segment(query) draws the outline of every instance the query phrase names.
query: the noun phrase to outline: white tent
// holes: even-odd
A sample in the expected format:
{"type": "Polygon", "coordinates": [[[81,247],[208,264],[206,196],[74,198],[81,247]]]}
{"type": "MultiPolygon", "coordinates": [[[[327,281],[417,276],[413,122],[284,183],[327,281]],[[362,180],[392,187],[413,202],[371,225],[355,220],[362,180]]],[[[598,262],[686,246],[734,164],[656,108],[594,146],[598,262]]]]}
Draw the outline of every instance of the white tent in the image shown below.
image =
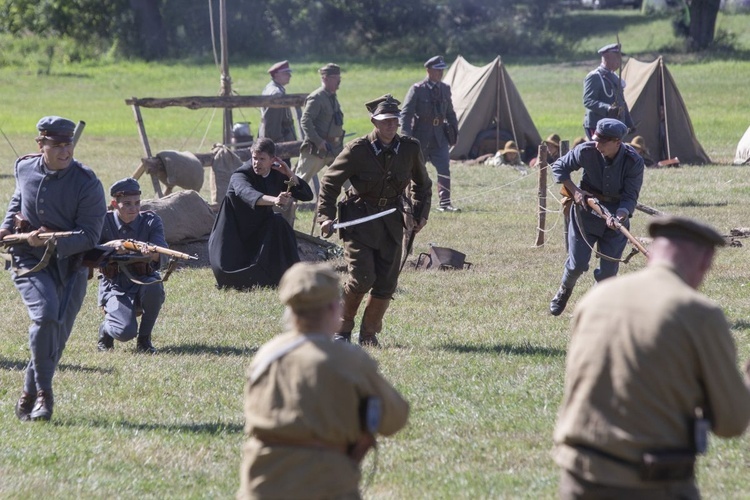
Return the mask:
{"type": "Polygon", "coordinates": [[[737,165],[741,165],[750,164],[750,126],[744,134],[740,140],[737,147],[735,158],[733,164],[737,165]]]}

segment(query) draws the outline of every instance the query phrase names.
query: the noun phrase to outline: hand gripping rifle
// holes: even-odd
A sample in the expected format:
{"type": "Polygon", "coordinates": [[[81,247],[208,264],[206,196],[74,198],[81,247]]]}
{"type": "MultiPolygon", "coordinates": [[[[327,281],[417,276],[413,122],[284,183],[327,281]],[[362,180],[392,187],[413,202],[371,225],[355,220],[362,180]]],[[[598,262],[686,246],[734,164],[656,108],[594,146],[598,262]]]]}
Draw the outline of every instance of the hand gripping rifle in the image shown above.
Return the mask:
{"type": "Polygon", "coordinates": [[[134,277],[127,267],[128,263],[143,262],[143,258],[132,254],[123,256],[115,255],[110,255],[108,259],[118,263],[118,268],[134,283],[141,285],[148,285],[167,281],[172,272],[177,268],[177,259],[190,260],[198,260],[197,255],[191,255],[148,243],[130,239],[122,241],[122,248],[140,255],[147,251],[151,253],[157,253],[169,256],[169,260],[166,271],[161,279],[145,282],[140,281],[134,277]]]}
{"type": "Polygon", "coordinates": [[[649,253],[645,247],[641,244],[639,240],[632,235],[619,221],[596,197],[586,197],[586,203],[597,215],[606,221],[611,217],[615,222],[615,228],[623,234],[634,247],[646,257],[648,257],[649,253]]]}

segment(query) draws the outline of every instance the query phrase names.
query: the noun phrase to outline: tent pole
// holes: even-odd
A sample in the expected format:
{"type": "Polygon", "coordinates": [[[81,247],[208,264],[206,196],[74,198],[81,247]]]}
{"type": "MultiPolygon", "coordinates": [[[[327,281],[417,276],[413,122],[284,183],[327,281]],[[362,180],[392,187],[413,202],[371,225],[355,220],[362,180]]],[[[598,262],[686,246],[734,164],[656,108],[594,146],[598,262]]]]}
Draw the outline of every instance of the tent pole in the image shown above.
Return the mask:
{"type": "Polygon", "coordinates": [[[667,160],[672,158],[670,146],[669,131],[668,118],[667,113],[666,90],[664,75],[663,59],[660,56],[659,60],[660,74],[662,97],[662,102],[664,115],[665,135],[665,139],[667,151],[667,160]]]}
{"type": "MultiPolygon", "coordinates": [[[[499,151],[500,147],[500,99],[501,85],[500,78],[496,78],[496,114],[495,118],[496,124],[496,144],[495,151],[499,151]]],[[[498,55],[497,61],[498,71],[499,72],[501,64],[500,60],[498,55]]]]}
{"type": "MultiPolygon", "coordinates": [[[[226,0],[220,0],[220,5],[221,59],[221,96],[231,96],[232,91],[231,86],[231,78],[229,73],[228,60],[228,38],[227,31],[226,4],[226,0]]],[[[231,106],[224,108],[223,135],[223,141],[225,145],[229,145],[231,141],[232,123],[233,119],[231,106]]]]}
{"type": "Polygon", "coordinates": [[[511,129],[513,136],[514,141],[519,148],[520,146],[516,134],[513,116],[511,108],[508,94],[504,76],[504,69],[500,63],[500,72],[502,80],[502,88],[505,95],[506,105],[508,109],[508,113],[510,120],[511,125],[511,129]]]}

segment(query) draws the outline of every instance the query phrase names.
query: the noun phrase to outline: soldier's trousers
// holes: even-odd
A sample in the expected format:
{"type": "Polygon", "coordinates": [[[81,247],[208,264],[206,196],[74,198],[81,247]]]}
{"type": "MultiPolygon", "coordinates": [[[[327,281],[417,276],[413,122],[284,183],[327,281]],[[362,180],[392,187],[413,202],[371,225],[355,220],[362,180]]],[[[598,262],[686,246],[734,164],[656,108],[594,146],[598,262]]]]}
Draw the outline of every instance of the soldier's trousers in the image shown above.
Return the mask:
{"type": "Polygon", "coordinates": [[[34,395],[38,390],[51,391],[53,376],[62,355],[76,318],[85,297],[88,268],[84,267],[76,270],[65,280],[60,279],[54,266],[51,264],[42,270],[22,276],[14,276],[14,283],[26,306],[31,323],[29,330],[29,343],[31,358],[25,374],[24,391],[34,395]]]}
{"type": "Polygon", "coordinates": [[[423,150],[424,159],[436,167],[437,175],[437,187],[440,206],[446,206],[451,204],[451,181],[450,166],[449,147],[446,143],[444,146],[429,146],[423,150]]]}
{"type": "MultiPolygon", "coordinates": [[[[620,258],[627,243],[627,239],[621,232],[608,228],[604,220],[584,209],[579,211],[575,206],[571,212],[568,234],[568,256],[565,263],[561,284],[567,288],[572,288],[582,274],[588,270],[592,252],[590,245],[598,250],[602,254],[616,259],[620,258]],[[579,227],[584,231],[585,242],[579,227]]],[[[619,269],[619,262],[615,262],[602,258],[598,267],[594,272],[594,278],[598,282],[616,275],[619,269]]],[[[630,226],[627,219],[623,224],[627,230],[630,226]]]]}
{"type": "Polygon", "coordinates": [[[115,339],[124,342],[139,336],[150,336],[165,299],[163,282],[150,285],[138,285],[135,292],[122,292],[114,290],[110,291],[104,301],[104,309],[105,313],[104,326],[105,332],[115,339]],[[136,312],[139,308],[143,311],[139,328],[136,312]]]}
{"type": "Polygon", "coordinates": [[[383,299],[390,299],[395,291],[397,286],[402,248],[402,242],[393,240],[390,236],[386,235],[383,242],[376,249],[353,239],[345,239],[344,244],[345,258],[347,263],[349,275],[344,287],[349,293],[370,293],[373,297],[383,299]]]}

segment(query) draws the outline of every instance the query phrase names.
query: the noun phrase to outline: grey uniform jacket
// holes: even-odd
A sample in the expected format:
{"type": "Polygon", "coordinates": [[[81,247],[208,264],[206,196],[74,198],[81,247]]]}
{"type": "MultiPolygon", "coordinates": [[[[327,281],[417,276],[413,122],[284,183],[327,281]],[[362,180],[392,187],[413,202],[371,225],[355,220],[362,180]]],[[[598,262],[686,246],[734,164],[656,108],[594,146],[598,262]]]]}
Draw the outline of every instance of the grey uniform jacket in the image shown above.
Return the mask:
{"type": "Polygon", "coordinates": [[[602,66],[588,73],[584,81],[583,96],[583,103],[585,110],[583,128],[594,129],[599,120],[606,117],[611,104],[617,102],[621,107],[620,114],[614,118],[621,120],[629,129],[634,127],[632,119],[623,94],[625,82],[620,85],[618,75],[602,66]]]}
{"type": "MultiPolygon", "coordinates": [[[[292,114],[290,108],[261,108],[261,121],[258,134],[259,137],[267,137],[277,143],[282,142],[295,141],[296,139],[292,114]]],[[[285,90],[283,86],[273,81],[267,84],[261,95],[268,96],[285,95],[285,90]]]]}
{"type": "Polygon", "coordinates": [[[458,127],[458,121],[453,106],[450,86],[442,82],[435,83],[436,88],[430,88],[430,79],[426,78],[422,81],[414,84],[409,90],[405,98],[400,121],[402,134],[412,136],[420,141],[423,152],[430,148],[438,148],[449,147],[448,139],[445,134],[443,124],[448,123],[457,133],[458,127]]]}

